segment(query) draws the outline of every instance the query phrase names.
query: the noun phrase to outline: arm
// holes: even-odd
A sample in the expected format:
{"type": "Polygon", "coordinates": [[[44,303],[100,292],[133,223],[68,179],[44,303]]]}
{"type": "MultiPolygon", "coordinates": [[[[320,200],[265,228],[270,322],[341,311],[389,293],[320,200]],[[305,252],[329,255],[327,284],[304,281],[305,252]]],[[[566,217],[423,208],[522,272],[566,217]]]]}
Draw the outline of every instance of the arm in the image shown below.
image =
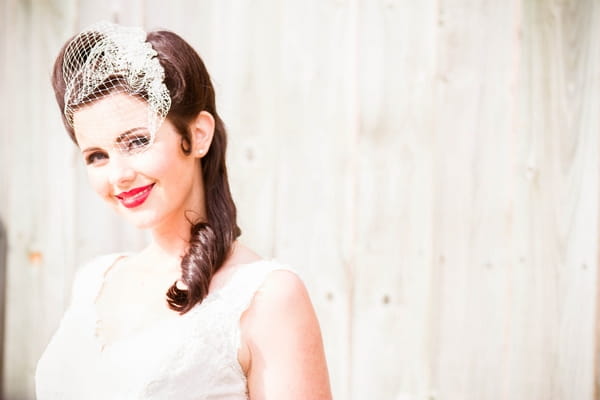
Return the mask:
{"type": "Polygon", "coordinates": [[[320,329],[315,313],[304,284],[295,274],[285,271],[276,271],[271,273],[241,319],[242,338],[241,361],[247,373],[249,396],[251,400],[295,399],[330,400],[331,396],[328,374],[320,329]]]}

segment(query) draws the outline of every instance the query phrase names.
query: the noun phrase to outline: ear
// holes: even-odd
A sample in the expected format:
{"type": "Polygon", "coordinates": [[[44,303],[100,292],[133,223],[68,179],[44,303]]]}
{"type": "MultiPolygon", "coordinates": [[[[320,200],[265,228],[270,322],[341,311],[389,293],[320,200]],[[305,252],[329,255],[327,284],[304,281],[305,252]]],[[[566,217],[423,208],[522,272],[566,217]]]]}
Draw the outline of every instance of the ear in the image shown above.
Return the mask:
{"type": "Polygon", "coordinates": [[[195,157],[201,158],[206,155],[212,142],[215,126],[215,121],[213,116],[208,111],[202,111],[190,122],[190,131],[192,142],[192,155],[195,157]]]}

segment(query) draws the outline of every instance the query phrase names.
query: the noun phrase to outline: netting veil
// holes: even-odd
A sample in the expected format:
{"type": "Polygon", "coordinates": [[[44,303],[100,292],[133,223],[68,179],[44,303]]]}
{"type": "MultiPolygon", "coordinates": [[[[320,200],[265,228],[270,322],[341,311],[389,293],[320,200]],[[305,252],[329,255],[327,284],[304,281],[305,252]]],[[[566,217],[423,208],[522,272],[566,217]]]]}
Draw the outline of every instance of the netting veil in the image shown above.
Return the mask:
{"type": "Polygon", "coordinates": [[[117,94],[124,94],[144,102],[145,130],[143,144],[139,140],[139,133],[132,138],[120,137],[112,143],[124,150],[130,151],[144,149],[153,143],[155,135],[168,113],[171,103],[171,99],[164,81],[164,70],[158,60],[157,53],[145,39],[147,34],[139,27],[125,27],[104,21],[95,24],[75,36],[65,49],[63,67],[63,75],[66,87],[64,98],[64,113],[67,123],[74,128],[74,114],[80,108],[110,96],[114,99],[117,94]],[[130,145],[130,140],[138,140],[135,146],[130,145]]]}

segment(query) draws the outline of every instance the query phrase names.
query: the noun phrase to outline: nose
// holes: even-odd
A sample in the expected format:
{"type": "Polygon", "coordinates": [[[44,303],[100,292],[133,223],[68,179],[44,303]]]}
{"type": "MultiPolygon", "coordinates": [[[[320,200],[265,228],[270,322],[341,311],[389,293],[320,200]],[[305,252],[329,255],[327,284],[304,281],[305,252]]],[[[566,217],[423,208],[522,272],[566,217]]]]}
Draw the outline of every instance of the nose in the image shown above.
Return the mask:
{"type": "Polygon", "coordinates": [[[125,187],[135,179],[135,169],[132,167],[130,158],[122,155],[117,154],[111,156],[110,163],[109,180],[110,184],[117,188],[121,188],[125,187]]]}

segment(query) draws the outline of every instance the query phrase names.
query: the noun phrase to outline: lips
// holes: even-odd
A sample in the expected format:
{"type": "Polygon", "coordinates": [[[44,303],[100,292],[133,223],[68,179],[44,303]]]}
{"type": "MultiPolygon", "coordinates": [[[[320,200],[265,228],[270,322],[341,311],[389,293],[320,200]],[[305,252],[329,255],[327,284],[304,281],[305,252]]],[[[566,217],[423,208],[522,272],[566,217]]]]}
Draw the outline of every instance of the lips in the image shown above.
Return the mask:
{"type": "Polygon", "coordinates": [[[155,183],[141,187],[138,187],[126,192],[122,192],[115,196],[120,200],[120,201],[124,207],[129,208],[133,208],[139,206],[145,202],[149,195],[155,183]]]}

